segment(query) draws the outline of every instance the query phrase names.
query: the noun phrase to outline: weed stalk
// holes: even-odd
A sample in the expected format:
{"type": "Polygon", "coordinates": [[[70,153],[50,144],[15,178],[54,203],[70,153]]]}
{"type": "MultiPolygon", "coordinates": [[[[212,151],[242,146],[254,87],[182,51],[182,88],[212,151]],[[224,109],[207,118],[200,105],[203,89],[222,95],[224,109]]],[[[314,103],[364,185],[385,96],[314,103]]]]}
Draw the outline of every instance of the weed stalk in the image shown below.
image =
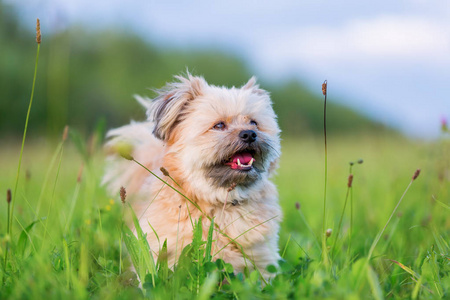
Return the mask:
{"type": "Polygon", "coordinates": [[[350,254],[352,242],[353,226],[353,188],[350,188],[350,217],[349,236],[348,241],[347,256],[350,261],[350,254]]]}
{"type": "MultiPolygon", "coordinates": [[[[24,146],[28,125],[29,118],[32,104],[34,96],[35,85],[37,74],[37,69],[41,40],[40,21],[41,20],[37,19],[36,28],[36,35],[37,49],[34,74],[30,99],[26,118],[25,125],[19,158],[19,160],[14,190],[11,201],[11,208],[8,203],[8,234],[11,238],[12,234],[12,215],[14,212],[14,206],[17,193],[17,189],[18,185],[20,172],[23,153],[24,146]]],[[[7,246],[5,256],[5,264],[6,262],[9,248],[7,246]]]]}
{"type": "Polygon", "coordinates": [[[122,272],[123,267],[122,254],[122,246],[124,241],[123,238],[123,230],[124,222],[125,214],[124,216],[125,211],[126,195],[127,197],[126,190],[123,186],[122,186],[119,191],[119,193],[122,205],[121,208],[122,214],[120,231],[121,233],[120,238],[119,257],[119,274],[123,273],[122,272]]]}
{"type": "MultiPolygon", "coordinates": [[[[6,197],[7,205],[7,231],[9,234],[10,228],[9,230],[10,222],[10,215],[11,197],[12,199],[11,191],[9,188],[7,191],[7,199],[6,197]]],[[[6,269],[8,256],[9,242],[7,242],[6,245],[6,247],[4,261],[4,270],[6,273],[6,269]]],[[[3,279],[5,280],[6,277],[4,275],[3,279]]]]}
{"type": "Polygon", "coordinates": [[[413,182],[418,177],[420,173],[420,169],[417,169],[414,174],[410,182],[396,205],[389,218],[382,230],[381,230],[372,244],[371,248],[370,248],[367,260],[369,262],[372,256],[373,252],[379,241],[384,232],[391,220],[393,216],[397,210],[403,199],[413,182]]]}
{"type": "Polygon", "coordinates": [[[314,239],[314,242],[319,251],[321,250],[318,240],[318,239],[311,227],[307,221],[301,209],[301,206],[299,202],[295,202],[295,207],[299,214],[303,222],[311,234],[311,235],[314,239]]]}
{"type": "MultiPolygon", "coordinates": [[[[353,226],[353,188],[351,185],[350,190],[350,217],[349,236],[347,252],[347,257],[349,261],[350,259],[350,255],[352,242],[353,226]]],[[[349,174],[353,174],[352,172],[352,168],[354,164],[354,162],[350,162],[349,173],[349,174]]],[[[356,162],[359,164],[363,164],[363,159],[360,159],[356,162]]],[[[352,180],[353,182],[353,177],[352,180]]]]}
{"type": "Polygon", "coordinates": [[[403,199],[413,182],[418,177],[420,173],[420,169],[417,169],[412,177],[412,178],[408,185],[403,193],[394,209],[391,214],[388,220],[383,228],[378,234],[372,244],[367,257],[365,260],[364,267],[362,267],[360,271],[356,281],[354,287],[356,287],[360,286],[364,272],[369,266],[370,268],[370,261],[372,257],[373,253],[373,252],[379,241],[381,237],[384,233],[393,216],[396,212],[403,199]]]}
{"type": "Polygon", "coordinates": [[[332,256],[334,253],[337,241],[338,240],[342,224],[343,218],[346,208],[350,192],[351,188],[352,190],[353,174],[350,173],[348,177],[348,181],[346,195],[343,208],[338,225],[337,230],[336,237],[335,237],[332,249],[332,256]]]}
{"type": "Polygon", "coordinates": [[[325,265],[329,263],[327,250],[325,230],[326,226],[326,211],[327,189],[327,135],[326,120],[327,86],[327,81],[326,79],[322,85],[322,92],[324,96],[324,110],[323,114],[324,142],[324,190],[323,211],[323,215],[322,238],[322,258],[325,265]]]}
{"type": "MultiPolygon", "coordinates": [[[[37,33],[36,38],[37,44],[37,52],[36,57],[34,74],[30,99],[25,124],[20,154],[19,159],[18,168],[17,172],[16,177],[14,192],[11,205],[11,214],[13,214],[15,201],[17,190],[21,165],[22,158],[23,154],[23,150],[26,137],[27,130],[30,112],[34,96],[35,85],[37,73],[37,69],[41,40],[40,24],[40,20],[37,19],[36,31],[37,33]]],[[[9,229],[8,233],[11,237],[12,223],[12,215],[9,218],[10,223],[9,224],[9,229]]]]}

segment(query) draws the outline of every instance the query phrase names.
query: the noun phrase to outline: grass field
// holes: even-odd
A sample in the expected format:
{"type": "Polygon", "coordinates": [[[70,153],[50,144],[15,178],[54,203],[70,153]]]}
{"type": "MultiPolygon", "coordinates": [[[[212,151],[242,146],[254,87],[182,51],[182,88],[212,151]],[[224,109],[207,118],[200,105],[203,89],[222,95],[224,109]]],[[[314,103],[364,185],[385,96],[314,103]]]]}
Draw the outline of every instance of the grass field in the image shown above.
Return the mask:
{"type": "Polygon", "coordinates": [[[322,138],[309,137],[283,140],[282,159],[276,181],[284,214],[279,246],[284,260],[278,269],[271,268],[275,278],[266,285],[262,285],[257,271],[243,276],[233,274],[230,266],[222,262],[211,263],[205,248],[209,245],[198,241],[185,253],[174,273],[162,262],[145,262],[145,246],[138,240],[128,241],[128,246],[135,244],[143,271],[157,269],[152,275],[146,276],[141,290],[133,273],[128,270],[132,261],[123,241],[123,214],[128,208],[120,202],[119,193],[111,199],[100,185],[104,161],[98,143],[90,142],[80,153],[74,145],[84,145],[73,136],[62,145],[52,145],[32,138],[26,142],[15,202],[12,236],[7,235],[7,189],[14,189],[20,145],[14,142],[2,144],[0,156],[0,215],[0,299],[122,299],[148,297],[154,299],[207,299],[212,296],[225,299],[267,298],[272,299],[294,298],[377,299],[407,298],[418,299],[450,298],[450,252],[449,139],[424,144],[397,137],[374,136],[330,138],[328,148],[328,184],[326,228],[333,229],[327,240],[327,251],[322,251],[323,194],[324,168],[322,138]],[[416,169],[421,169],[420,175],[412,184],[376,245],[374,243],[411,180],[416,169]],[[354,177],[340,231],[339,225],[347,190],[350,162],[355,162],[352,173],[354,177]],[[365,161],[361,164],[356,163],[359,158],[365,161]],[[368,258],[372,244],[374,250],[368,258]]]}

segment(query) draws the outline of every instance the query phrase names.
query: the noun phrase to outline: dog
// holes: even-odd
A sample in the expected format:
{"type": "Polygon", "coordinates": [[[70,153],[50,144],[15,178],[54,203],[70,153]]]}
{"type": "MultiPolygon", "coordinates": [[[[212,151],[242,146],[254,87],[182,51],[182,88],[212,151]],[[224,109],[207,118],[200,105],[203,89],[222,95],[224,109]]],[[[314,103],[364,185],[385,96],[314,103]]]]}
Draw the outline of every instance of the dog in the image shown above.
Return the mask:
{"type": "Polygon", "coordinates": [[[202,219],[203,239],[206,240],[211,220],[214,219],[214,239],[211,255],[232,264],[236,272],[243,272],[245,268],[259,270],[264,277],[268,278],[267,265],[276,265],[279,259],[278,238],[279,226],[282,216],[278,201],[277,189],[270,179],[277,169],[280,152],[280,131],[268,92],[260,88],[254,76],[240,88],[226,88],[208,84],[203,77],[188,74],[181,76],[175,76],[176,80],[157,91],[157,96],[152,100],[135,96],[147,110],[148,121],[136,122],[107,132],[108,141],[106,146],[112,153],[108,156],[104,182],[112,194],[117,194],[121,186],[125,187],[128,193],[133,199],[131,203],[154,255],[158,256],[163,241],[167,239],[167,256],[170,266],[174,266],[184,246],[193,241],[193,221],[202,219]],[[159,179],[135,162],[124,159],[114,150],[116,145],[125,143],[131,145],[130,156],[165,181],[159,179]]]}

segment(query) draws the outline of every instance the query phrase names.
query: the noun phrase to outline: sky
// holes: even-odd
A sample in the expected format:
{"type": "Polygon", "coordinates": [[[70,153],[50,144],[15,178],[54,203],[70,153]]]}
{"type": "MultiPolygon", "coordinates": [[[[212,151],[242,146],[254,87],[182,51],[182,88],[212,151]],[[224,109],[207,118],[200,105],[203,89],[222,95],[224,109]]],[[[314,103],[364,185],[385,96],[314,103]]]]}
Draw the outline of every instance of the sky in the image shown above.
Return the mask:
{"type": "Polygon", "coordinates": [[[246,60],[256,76],[266,81],[281,82],[296,76],[315,93],[320,94],[322,82],[327,79],[329,99],[345,104],[385,124],[393,126],[412,137],[430,139],[438,137],[442,120],[450,118],[450,1],[446,0],[380,0],[376,1],[356,0],[331,1],[317,0],[281,0],[277,1],[235,0],[167,1],[139,0],[120,1],[114,0],[5,0],[18,8],[22,16],[32,23],[39,16],[43,28],[47,27],[51,31],[57,31],[74,24],[79,24],[99,29],[115,26],[135,31],[145,39],[162,46],[198,49],[212,47],[238,54],[246,60]]]}

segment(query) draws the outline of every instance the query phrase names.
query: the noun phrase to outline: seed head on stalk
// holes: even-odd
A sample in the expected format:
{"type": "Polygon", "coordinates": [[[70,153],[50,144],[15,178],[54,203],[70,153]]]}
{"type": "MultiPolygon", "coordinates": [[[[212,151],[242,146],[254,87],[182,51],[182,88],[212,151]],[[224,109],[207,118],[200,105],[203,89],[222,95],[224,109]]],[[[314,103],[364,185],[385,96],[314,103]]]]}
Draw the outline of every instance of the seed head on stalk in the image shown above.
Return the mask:
{"type": "Polygon", "coordinates": [[[170,176],[169,172],[163,167],[161,167],[160,170],[163,174],[164,175],[166,176],[170,176]]]}
{"type": "Polygon", "coordinates": [[[6,200],[9,205],[11,202],[12,197],[11,193],[11,189],[8,189],[7,192],[7,196],[6,200]]]}
{"type": "Polygon", "coordinates": [[[121,201],[124,205],[125,203],[126,197],[127,193],[126,195],[126,189],[122,186],[120,189],[120,195],[121,201]]]}
{"type": "Polygon", "coordinates": [[[131,161],[135,159],[134,158],[132,155],[133,150],[133,146],[129,143],[122,141],[120,142],[119,142],[113,146],[113,150],[121,156],[126,159],[131,161]]]}
{"type": "Polygon", "coordinates": [[[348,188],[350,188],[352,187],[353,178],[353,174],[349,174],[348,179],[348,186],[347,184],[348,188]]]}
{"type": "Polygon", "coordinates": [[[39,44],[41,44],[41,37],[40,22],[39,18],[38,17],[36,24],[36,42],[39,44]]]}

